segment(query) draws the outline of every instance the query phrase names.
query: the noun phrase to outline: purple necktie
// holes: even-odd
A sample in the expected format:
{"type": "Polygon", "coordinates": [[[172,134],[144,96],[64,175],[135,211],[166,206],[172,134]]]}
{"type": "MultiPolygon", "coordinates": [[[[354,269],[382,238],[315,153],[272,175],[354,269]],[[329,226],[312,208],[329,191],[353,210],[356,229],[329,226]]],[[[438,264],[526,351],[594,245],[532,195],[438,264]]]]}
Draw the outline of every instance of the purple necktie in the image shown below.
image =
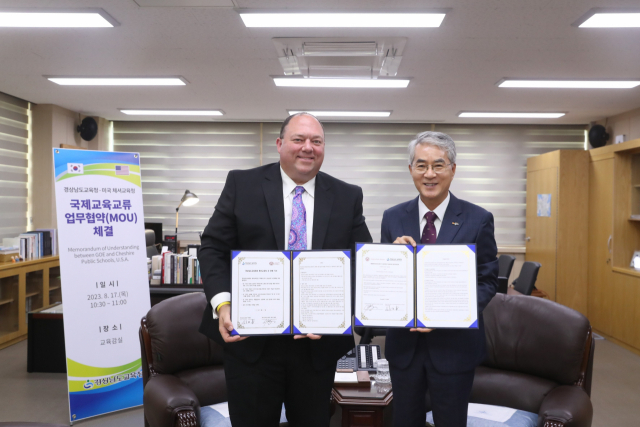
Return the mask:
{"type": "Polygon", "coordinates": [[[288,242],[289,248],[291,250],[306,250],[307,248],[306,210],[302,200],[302,193],[305,191],[303,186],[295,186],[295,195],[293,199],[292,207],[291,224],[288,242]]]}
{"type": "Polygon", "coordinates": [[[436,239],[437,239],[435,223],[434,222],[437,216],[434,212],[430,211],[425,214],[427,222],[423,230],[421,241],[422,244],[429,244],[436,243],[436,239]]]}

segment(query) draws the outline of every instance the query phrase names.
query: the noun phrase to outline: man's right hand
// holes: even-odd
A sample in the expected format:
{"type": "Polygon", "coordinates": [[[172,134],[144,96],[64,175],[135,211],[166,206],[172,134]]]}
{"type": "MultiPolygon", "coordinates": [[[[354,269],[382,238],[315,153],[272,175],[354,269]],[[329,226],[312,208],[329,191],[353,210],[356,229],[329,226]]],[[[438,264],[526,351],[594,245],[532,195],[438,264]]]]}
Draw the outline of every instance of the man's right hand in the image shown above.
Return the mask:
{"type": "Polygon", "coordinates": [[[244,340],[249,337],[231,336],[230,333],[234,328],[230,316],[230,305],[226,304],[221,307],[218,311],[219,321],[219,330],[221,335],[223,339],[226,343],[231,343],[240,341],[244,340]]]}

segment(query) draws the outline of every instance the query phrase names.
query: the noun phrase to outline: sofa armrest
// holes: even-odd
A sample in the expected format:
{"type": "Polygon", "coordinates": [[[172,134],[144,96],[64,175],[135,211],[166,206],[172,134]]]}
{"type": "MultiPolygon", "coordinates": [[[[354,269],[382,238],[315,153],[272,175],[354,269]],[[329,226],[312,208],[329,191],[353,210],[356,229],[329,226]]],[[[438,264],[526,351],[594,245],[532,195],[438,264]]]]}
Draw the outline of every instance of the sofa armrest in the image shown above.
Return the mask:
{"type": "Polygon", "coordinates": [[[560,386],[550,391],[544,399],[539,410],[538,427],[542,427],[546,426],[553,427],[590,427],[592,422],[593,410],[592,404],[588,395],[581,387],[575,386],[560,386]]]}
{"type": "Polygon", "coordinates": [[[186,417],[193,421],[199,419],[200,405],[195,393],[190,389],[179,379],[172,375],[159,374],[151,377],[147,383],[143,393],[144,413],[145,418],[151,427],[173,427],[184,423],[182,419],[186,417]],[[185,415],[192,411],[192,416],[185,415]]]}

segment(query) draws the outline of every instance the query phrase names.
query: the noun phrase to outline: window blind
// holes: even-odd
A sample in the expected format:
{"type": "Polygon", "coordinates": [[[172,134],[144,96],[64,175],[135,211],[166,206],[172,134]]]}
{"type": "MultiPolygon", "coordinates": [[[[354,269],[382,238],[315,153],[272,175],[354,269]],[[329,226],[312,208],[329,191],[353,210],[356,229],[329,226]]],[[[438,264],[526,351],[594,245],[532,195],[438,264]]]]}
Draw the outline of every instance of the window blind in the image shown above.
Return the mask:
{"type": "MultiPolygon", "coordinates": [[[[451,192],[460,198],[482,206],[494,214],[497,245],[525,245],[526,158],[559,149],[584,149],[584,126],[498,125],[336,123],[325,123],[325,157],[322,170],[344,181],[361,186],[364,194],[364,214],[375,243],[380,240],[380,223],[385,209],[416,197],[417,192],[408,171],[407,145],[416,134],[426,130],[434,130],[447,133],[455,140],[458,153],[456,174],[451,187],[451,192]]],[[[180,231],[202,231],[212,212],[229,170],[249,168],[279,160],[275,143],[281,123],[199,123],[115,122],[114,127],[114,148],[119,151],[140,151],[141,158],[146,221],[156,220],[164,223],[166,233],[172,234],[175,223],[175,208],[187,187],[201,197],[202,203],[180,210],[180,231]]]]}
{"type": "Polygon", "coordinates": [[[198,241],[198,232],[202,232],[213,212],[229,170],[254,168],[260,165],[260,123],[152,122],[114,122],[113,131],[114,151],[140,152],[143,199],[145,222],[163,222],[163,234],[175,234],[175,210],[187,188],[201,199],[195,206],[181,206],[179,214],[179,241],[198,241]]]}
{"type": "Polygon", "coordinates": [[[0,92],[0,215],[2,219],[0,223],[0,244],[3,237],[16,237],[27,230],[28,194],[29,118],[30,103],[0,92]]]}

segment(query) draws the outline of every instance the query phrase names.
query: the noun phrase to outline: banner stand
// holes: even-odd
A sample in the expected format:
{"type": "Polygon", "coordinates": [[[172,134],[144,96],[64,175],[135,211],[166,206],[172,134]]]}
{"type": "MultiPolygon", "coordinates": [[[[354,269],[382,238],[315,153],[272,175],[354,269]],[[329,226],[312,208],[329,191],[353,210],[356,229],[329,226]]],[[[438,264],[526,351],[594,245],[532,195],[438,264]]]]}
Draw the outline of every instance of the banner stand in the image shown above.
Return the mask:
{"type": "Polygon", "coordinates": [[[64,308],[64,329],[69,397],[70,423],[96,416],[142,405],[143,389],[138,330],[141,318],[150,310],[150,301],[144,232],[144,219],[139,154],[53,148],[53,155],[62,297],[64,308]]]}

